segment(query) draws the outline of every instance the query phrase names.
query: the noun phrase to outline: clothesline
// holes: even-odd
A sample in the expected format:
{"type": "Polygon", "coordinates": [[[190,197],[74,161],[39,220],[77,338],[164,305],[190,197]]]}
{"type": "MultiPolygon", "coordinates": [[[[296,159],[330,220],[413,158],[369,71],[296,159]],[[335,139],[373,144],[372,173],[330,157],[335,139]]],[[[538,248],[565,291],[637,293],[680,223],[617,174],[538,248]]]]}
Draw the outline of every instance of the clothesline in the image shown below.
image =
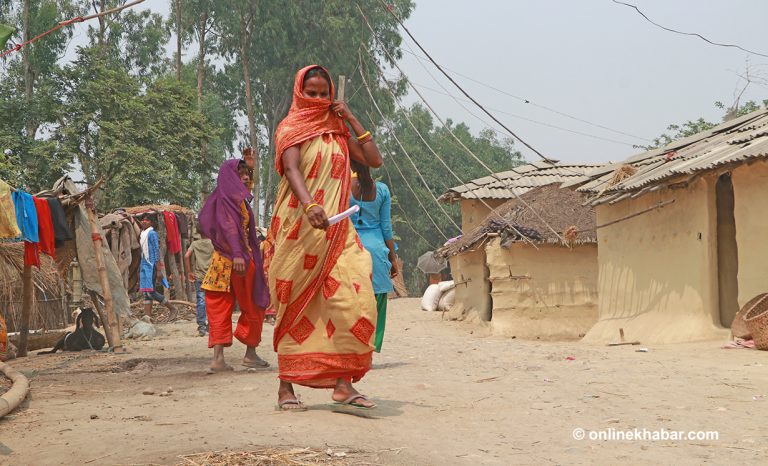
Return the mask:
{"type": "Polygon", "coordinates": [[[25,46],[46,36],[65,26],[86,21],[110,14],[119,12],[123,10],[144,2],[146,0],[136,0],[134,2],[98,13],[84,17],[80,16],[64,21],[59,22],[57,25],[45,32],[34,37],[7,50],[0,53],[0,58],[20,50],[25,46]]]}

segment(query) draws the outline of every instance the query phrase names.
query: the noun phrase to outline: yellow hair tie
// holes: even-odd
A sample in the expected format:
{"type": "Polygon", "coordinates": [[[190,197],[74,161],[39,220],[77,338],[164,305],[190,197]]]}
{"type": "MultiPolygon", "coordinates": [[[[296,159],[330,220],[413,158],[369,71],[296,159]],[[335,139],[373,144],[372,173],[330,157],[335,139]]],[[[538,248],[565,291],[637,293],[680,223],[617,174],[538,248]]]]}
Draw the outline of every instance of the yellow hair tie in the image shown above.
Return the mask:
{"type": "Polygon", "coordinates": [[[365,133],[361,135],[356,138],[359,142],[360,141],[371,135],[370,131],[366,131],[365,133]]]}

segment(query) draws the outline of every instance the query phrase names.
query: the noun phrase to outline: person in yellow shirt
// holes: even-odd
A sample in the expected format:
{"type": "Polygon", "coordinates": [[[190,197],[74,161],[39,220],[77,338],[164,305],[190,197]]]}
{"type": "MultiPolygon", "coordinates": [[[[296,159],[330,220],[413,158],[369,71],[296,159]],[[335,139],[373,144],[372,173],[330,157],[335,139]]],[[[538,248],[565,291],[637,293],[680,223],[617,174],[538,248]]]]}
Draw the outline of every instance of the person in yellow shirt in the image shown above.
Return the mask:
{"type": "Polygon", "coordinates": [[[232,159],[224,162],[220,168],[216,187],[207,200],[199,215],[199,230],[211,240],[214,249],[210,264],[202,281],[201,289],[205,291],[205,301],[208,318],[209,339],[208,346],[215,350],[208,373],[234,370],[224,360],[224,348],[231,346],[233,336],[247,346],[242,365],[249,368],[266,368],[269,364],[257,355],[255,349],[260,344],[265,310],[269,303],[269,294],[266,284],[260,250],[260,242],[256,232],[254,216],[249,204],[252,196],[248,186],[250,182],[250,170],[243,160],[232,159]],[[233,335],[231,320],[236,301],[241,312],[233,335]]]}

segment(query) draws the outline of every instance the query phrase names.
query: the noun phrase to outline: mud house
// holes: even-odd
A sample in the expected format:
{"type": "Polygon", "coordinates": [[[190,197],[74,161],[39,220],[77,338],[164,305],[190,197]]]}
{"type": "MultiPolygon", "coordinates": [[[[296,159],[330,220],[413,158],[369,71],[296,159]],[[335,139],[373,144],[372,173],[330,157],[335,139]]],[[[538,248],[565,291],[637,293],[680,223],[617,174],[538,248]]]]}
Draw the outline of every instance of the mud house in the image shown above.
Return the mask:
{"type": "Polygon", "coordinates": [[[605,167],[568,184],[591,197],[597,214],[599,261],[598,302],[599,321],[586,335],[585,341],[604,342],[617,339],[621,327],[627,338],[647,343],[681,342],[725,337],[739,307],[768,288],[768,245],[765,240],[768,224],[765,207],[768,201],[768,110],[759,110],[661,148],[639,154],[619,164],[605,167]]]}
{"type": "Polygon", "coordinates": [[[562,183],[570,180],[577,179],[593,170],[598,165],[588,164],[550,163],[542,161],[519,166],[497,174],[472,180],[462,185],[451,188],[438,199],[443,202],[452,203],[459,202],[461,207],[461,225],[463,233],[467,233],[481,223],[491,211],[517,196],[537,187],[543,186],[553,183],[562,183]]]}
{"type": "MultiPolygon", "coordinates": [[[[451,203],[459,202],[461,206],[461,227],[465,237],[481,224],[491,212],[511,200],[535,188],[555,183],[561,183],[580,178],[598,166],[593,164],[551,163],[542,161],[519,166],[507,171],[473,180],[463,185],[452,188],[442,195],[438,200],[451,203]]],[[[475,316],[482,320],[490,321],[492,308],[490,297],[491,288],[485,250],[483,247],[466,247],[459,250],[453,249],[451,254],[447,255],[454,280],[464,283],[456,288],[456,312],[466,317],[475,316]]],[[[472,242],[463,237],[462,245],[472,242]]]]}
{"type": "Polygon", "coordinates": [[[472,292],[472,304],[479,303],[476,307],[469,309],[459,299],[451,317],[462,319],[474,313],[490,322],[494,334],[533,339],[579,339],[597,321],[597,241],[595,229],[595,214],[592,208],[584,205],[586,199],[583,194],[560,188],[558,182],[534,189],[504,204],[468,234],[439,252],[459,267],[460,272],[455,275],[457,297],[463,290],[479,288],[475,282],[481,282],[484,289],[481,295],[472,292]]]}

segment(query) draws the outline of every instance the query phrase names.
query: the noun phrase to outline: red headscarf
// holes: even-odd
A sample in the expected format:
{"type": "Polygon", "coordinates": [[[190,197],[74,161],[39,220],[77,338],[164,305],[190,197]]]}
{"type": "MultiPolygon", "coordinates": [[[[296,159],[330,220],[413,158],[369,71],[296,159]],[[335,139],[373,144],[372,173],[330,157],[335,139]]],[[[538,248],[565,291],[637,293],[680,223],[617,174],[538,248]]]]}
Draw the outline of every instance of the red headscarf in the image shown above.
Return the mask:
{"type": "Polygon", "coordinates": [[[287,115],[277,127],[276,136],[276,152],[275,167],[279,174],[283,176],[282,156],[284,151],[290,147],[297,145],[322,134],[331,133],[342,135],[347,139],[349,135],[349,131],[342,119],[329,110],[335,94],[335,89],[331,79],[330,86],[330,99],[305,98],[302,93],[304,78],[307,72],[313,68],[320,68],[327,73],[325,68],[315,65],[308,65],[297,72],[294,84],[292,104],[287,115]]]}

